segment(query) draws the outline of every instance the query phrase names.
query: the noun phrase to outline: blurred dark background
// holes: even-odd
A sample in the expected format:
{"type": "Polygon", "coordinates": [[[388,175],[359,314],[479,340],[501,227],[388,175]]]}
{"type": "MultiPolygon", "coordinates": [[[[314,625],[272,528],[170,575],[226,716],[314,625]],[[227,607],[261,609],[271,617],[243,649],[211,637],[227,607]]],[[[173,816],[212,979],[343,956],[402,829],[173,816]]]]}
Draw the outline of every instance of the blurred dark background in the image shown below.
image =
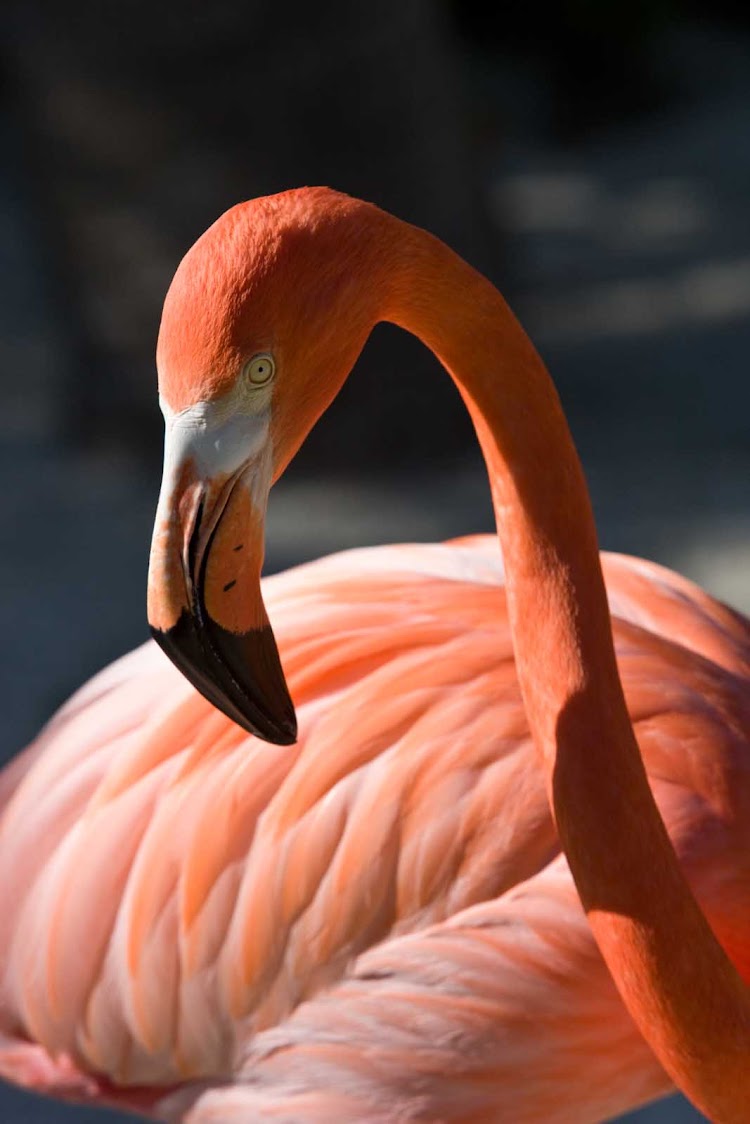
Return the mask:
{"type": "MultiPolygon", "coordinates": [[[[161,301],[180,256],[219,213],[241,199],[302,184],[324,183],[367,198],[439,234],[499,284],[541,350],[561,393],[592,489],[603,547],[649,556],[681,570],[739,608],[748,609],[750,401],[750,20],[746,3],[651,0],[563,0],[548,11],[535,5],[486,5],[475,0],[340,0],[324,5],[247,1],[6,0],[0,15],[0,228],[0,428],[1,510],[0,606],[7,643],[0,647],[4,755],[15,752],[84,677],[145,637],[144,594],[150,527],[159,483],[161,436],[153,358],[161,301]]],[[[269,571],[348,545],[445,537],[492,527],[487,488],[474,438],[452,384],[420,346],[391,327],[377,329],[357,372],[272,496],[268,530],[269,571]]],[[[1,1089],[2,1124],[104,1119],[1,1089]]],[[[627,1119],[666,1124],[702,1119],[678,1097],[627,1119]]]]}

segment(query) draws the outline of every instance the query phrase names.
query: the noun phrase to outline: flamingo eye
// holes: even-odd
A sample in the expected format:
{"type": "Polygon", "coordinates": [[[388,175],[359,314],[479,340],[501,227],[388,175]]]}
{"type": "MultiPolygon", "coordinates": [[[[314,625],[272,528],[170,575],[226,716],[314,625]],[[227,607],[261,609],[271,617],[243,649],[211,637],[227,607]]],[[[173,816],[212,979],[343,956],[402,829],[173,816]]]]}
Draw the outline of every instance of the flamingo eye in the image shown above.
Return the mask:
{"type": "Polygon", "coordinates": [[[243,373],[248,382],[253,386],[262,386],[269,382],[275,373],[275,363],[273,357],[267,353],[254,355],[244,366],[243,373]]]}

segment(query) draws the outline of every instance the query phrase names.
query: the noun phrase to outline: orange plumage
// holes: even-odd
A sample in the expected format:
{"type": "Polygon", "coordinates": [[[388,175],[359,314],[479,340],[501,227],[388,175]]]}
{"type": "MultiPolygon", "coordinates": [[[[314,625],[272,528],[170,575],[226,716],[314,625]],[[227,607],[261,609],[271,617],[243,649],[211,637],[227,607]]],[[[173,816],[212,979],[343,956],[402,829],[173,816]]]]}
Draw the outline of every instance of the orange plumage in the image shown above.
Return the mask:
{"type": "MultiPolygon", "coordinates": [[[[722,1123],[742,1120],[736,1085],[716,1095],[710,1076],[715,1059],[695,1063],[695,1089],[675,1045],[693,1016],[680,1005],[682,977],[639,953],[641,933],[653,931],[656,950],[669,917],[648,912],[651,897],[693,901],[653,838],[654,878],[633,869],[617,801],[633,836],[649,837],[648,807],[628,760],[608,664],[593,538],[578,500],[579,475],[554,398],[510,313],[489,324],[474,353],[479,373],[462,380],[463,347],[452,338],[491,314],[495,290],[432,240],[353,200],[316,190],[237,208],[203,237],[193,273],[190,255],[178,273],[160,343],[162,392],[172,413],[191,420],[196,401],[224,411],[248,352],[273,349],[278,368],[272,396],[238,406],[271,444],[261,479],[277,477],[354,360],[373,300],[363,264],[388,272],[404,252],[424,289],[386,283],[380,313],[421,331],[460,383],[487,455],[508,574],[493,537],[347,552],[263,581],[263,595],[300,725],[297,743],[268,746],[210,705],[150,642],[107,669],[76,694],[0,780],[0,883],[5,891],[0,923],[0,1070],[7,1078],[64,1096],[130,1105],[161,1119],[204,1121],[450,1120],[540,1122],[599,1121],[669,1090],[670,1079],[624,1007],[619,988],[644,1033],[641,1011],[660,1001],[666,1013],[648,1041],[677,1081],[722,1123]],[[453,268],[471,289],[470,308],[444,311],[453,268]],[[559,479],[547,505],[534,485],[543,449],[559,479]],[[601,724],[612,745],[593,744],[582,764],[570,756],[601,724]],[[586,787],[612,804],[611,830],[602,827],[586,787]],[[506,360],[490,371],[481,356],[507,339],[506,360]],[[321,389],[294,372],[311,354],[321,389]],[[343,340],[327,372],[324,361],[336,330],[343,340]],[[502,388],[529,376],[515,400],[502,388]],[[169,318],[192,325],[181,338],[169,318]]],[[[648,780],[690,888],[735,967],[750,979],[750,700],[750,630],[745,620],[672,573],[636,559],[602,556],[619,674],[648,780]]],[[[259,509],[258,444],[236,470],[219,465],[210,533],[200,530],[210,508],[163,493],[160,509],[177,545],[167,558],[161,541],[155,583],[162,629],[166,604],[192,606],[202,627],[205,568],[259,542],[236,543],[235,495],[259,509]]],[[[208,463],[190,446],[191,473],[169,477],[182,498],[208,463]]],[[[264,671],[284,739],[287,720],[272,661],[264,671]]],[[[249,702],[250,725],[278,722],[261,692],[249,702]]],[[[710,942],[697,927],[690,953],[714,972],[710,942]]],[[[224,631],[205,659],[235,658],[224,631]]],[[[242,682],[220,679],[242,715],[242,682]]],[[[676,943],[691,920],[673,912],[676,943]]],[[[706,1027],[719,1028],[723,1014],[708,1013],[706,1027]]]]}

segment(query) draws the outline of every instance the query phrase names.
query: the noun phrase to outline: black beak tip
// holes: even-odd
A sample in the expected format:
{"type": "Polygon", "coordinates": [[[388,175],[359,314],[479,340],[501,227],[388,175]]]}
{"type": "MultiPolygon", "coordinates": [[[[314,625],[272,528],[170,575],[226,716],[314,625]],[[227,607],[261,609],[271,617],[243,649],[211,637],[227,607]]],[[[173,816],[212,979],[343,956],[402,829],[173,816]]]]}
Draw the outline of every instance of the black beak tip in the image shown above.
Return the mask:
{"type": "Polygon", "coordinates": [[[232,634],[211,621],[197,622],[193,615],[184,611],[176,624],[167,630],[150,627],[152,637],[178,669],[207,700],[248,732],[270,743],[282,746],[293,745],[297,740],[298,730],[295,710],[288,691],[270,626],[244,634],[232,634]]]}
{"type": "Polygon", "coordinates": [[[298,730],[296,716],[282,724],[277,725],[273,732],[266,736],[265,740],[281,746],[291,745],[296,743],[298,735],[298,730]]]}
{"type": "MultiPolygon", "coordinates": [[[[296,744],[298,734],[296,715],[290,702],[290,713],[281,717],[271,715],[267,710],[261,710],[259,706],[254,704],[240,708],[225,698],[220,702],[214,697],[210,697],[210,701],[249,733],[273,745],[284,746],[296,744]]],[[[208,692],[201,690],[205,697],[209,698],[208,692]]]]}

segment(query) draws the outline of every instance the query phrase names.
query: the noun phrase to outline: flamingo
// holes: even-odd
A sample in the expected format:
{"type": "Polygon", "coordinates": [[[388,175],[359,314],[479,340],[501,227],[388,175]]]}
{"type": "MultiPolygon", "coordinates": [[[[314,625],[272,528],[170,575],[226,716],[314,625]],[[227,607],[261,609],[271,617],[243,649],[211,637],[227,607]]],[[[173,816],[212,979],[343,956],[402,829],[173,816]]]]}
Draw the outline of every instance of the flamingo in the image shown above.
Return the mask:
{"type": "Polygon", "coordinates": [[[600,555],[584,478],[557,396],[541,361],[496,289],[436,238],[362,201],[319,187],[240,203],[221,217],[183,258],[166,298],[156,354],[167,444],[149,568],[148,613],[154,639],[103,671],[74,696],[0,778],[0,1072],[12,1081],[73,1100],[118,1104],[166,1121],[436,1121],[595,1122],[680,1088],[717,1124],[737,1124],[750,1118],[750,845],[750,629],[746,620],[673,572],[624,555],[600,555]],[[260,581],[268,491],[345,380],[373,325],[382,319],[411,331],[435,352],[460,388],[486,458],[502,553],[494,536],[350,551],[260,581]]]}

